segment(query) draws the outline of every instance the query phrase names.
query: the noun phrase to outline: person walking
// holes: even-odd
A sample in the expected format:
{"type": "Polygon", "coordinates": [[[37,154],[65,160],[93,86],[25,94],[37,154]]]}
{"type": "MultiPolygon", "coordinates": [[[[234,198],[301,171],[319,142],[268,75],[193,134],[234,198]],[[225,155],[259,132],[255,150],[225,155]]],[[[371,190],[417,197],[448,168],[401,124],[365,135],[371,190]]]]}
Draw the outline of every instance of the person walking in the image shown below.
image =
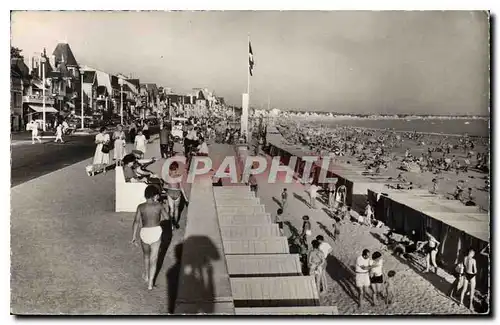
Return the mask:
{"type": "MultiPolygon", "coordinates": [[[[161,222],[170,219],[164,206],[159,201],[160,193],[158,188],[153,185],[147,185],[145,192],[146,202],[142,203],[138,206],[133,224],[133,230],[131,243],[137,246],[137,232],[139,235],[144,257],[144,267],[143,280],[147,282],[148,286],[148,290],[152,290],[154,285],[154,280],[156,272],[158,255],[163,231],[161,226],[161,222]]],[[[172,230],[170,221],[169,233],[172,230]]]]}
{"type": "Polygon", "coordinates": [[[126,138],[124,130],[123,132],[123,127],[122,125],[118,125],[116,130],[113,134],[114,146],[114,158],[116,162],[117,165],[120,166],[124,156],[126,155],[126,138]]]}
{"type": "Polygon", "coordinates": [[[288,198],[288,193],[286,188],[285,187],[282,191],[281,196],[281,208],[284,212],[286,207],[288,198]]]}
{"type": "Polygon", "coordinates": [[[32,144],[35,144],[35,139],[40,143],[42,143],[41,139],[39,135],[38,129],[38,125],[35,121],[31,121],[28,125],[27,129],[30,129],[32,133],[32,144]]]}
{"type": "Polygon", "coordinates": [[[168,158],[168,154],[169,150],[168,151],[169,141],[170,129],[165,126],[167,125],[164,124],[160,131],[160,153],[162,158],[168,158]]]}
{"type": "Polygon", "coordinates": [[[54,142],[57,143],[59,140],[62,143],[64,143],[63,138],[62,140],[63,132],[63,128],[62,124],[58,124],[56,128],[56,137],[54,142]]]}
{"type": "Polygon", "coordinates": [[[110,161],[110,157],[109,153],[110,149],[110,136],[106,132],[106,127],[101,127],[100,131],[95,138],[96,148],[93,160],[93,165],[97,167],[98,169],[103,168],[103,173],[106,173],[106,167],[110,161]]]}
{"type": "Polygon", "coordinates": [[[257,180],[254,174],[250,174],[249,176],[248,183],[250,186],[250,190],[255,193],[255,197],[257,197],[258,189],[258,185],[257,180]]]}

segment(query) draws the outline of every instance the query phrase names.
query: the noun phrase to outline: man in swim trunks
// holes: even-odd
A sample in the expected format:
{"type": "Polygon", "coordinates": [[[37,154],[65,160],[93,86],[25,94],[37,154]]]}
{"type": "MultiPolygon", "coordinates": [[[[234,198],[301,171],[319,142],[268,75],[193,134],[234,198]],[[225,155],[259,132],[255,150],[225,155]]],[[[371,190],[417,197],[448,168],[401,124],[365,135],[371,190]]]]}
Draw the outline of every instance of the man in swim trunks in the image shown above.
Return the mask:
{"type": "Polygon", "coordinates": [[[358,305],[360,308],[363,304],[363,298],[364,294],[368,289],[371,285],[370,277],[369,276],[369,272],[371,268],[373,262],[370,258],[370,252],[368,249],[364,249],[361,256],[359,256],[356,260],[355,272],[356,272],[355,280],[356,286],[358,289],[358,305]]]}
{"type": "Polygon", "coordinates": [[[463,263],[464,265],[465,277],[460,298],[460,305],[462,305],[469,284],[470,282],[470,298],[469,309],[473,311],[473,305],[475,290],[476,282],[477,268],[476,261],[474,257],[475,253],[474,249],[470,248],[468,255],[464,259],[463,263]]]}
{"type": "Polygon", "coordinates": [[[164,206],[158,202],[160,193],[157,187],[153,185],[148,185],[145,191],[145,195],[146,201],[138,206],[135,218],[133,224],[132,244],[137,245],[137,234],[140,227],[140,236],[144,259],[145,270],[142,278],[148,283],[148,290],[152,290],[155,275],[159,249],[161,241],[162,231],[160,224],[161,221],[168,220],[168,215],[164,206]]]}

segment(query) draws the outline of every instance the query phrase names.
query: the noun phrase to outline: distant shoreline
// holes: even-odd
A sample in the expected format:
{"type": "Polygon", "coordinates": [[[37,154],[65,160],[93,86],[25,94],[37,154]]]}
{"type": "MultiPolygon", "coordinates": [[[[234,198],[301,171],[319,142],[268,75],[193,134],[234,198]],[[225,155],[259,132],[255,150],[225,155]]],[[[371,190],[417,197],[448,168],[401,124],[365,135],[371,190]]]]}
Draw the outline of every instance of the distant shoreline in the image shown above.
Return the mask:
{"type": "Polygon", "coordinates": [[[476,116],[465,117],[463,116],[410,116],[406,117],[390,116],[337,116],[330,116],[312,115],[307,116],[295,115],[290,118],[305,119],[312,119],[335,120],[486,120],[486,121],[490,120],[490,117],[476,116]]]}

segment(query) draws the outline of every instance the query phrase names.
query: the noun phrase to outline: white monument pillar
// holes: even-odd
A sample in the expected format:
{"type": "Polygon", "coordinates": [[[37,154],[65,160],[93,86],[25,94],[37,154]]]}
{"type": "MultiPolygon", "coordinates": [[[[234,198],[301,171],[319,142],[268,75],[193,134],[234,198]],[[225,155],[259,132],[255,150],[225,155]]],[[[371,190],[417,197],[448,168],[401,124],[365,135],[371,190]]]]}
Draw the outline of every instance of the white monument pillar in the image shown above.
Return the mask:
{"type": "Polygon", "coordinates": [[[248,133],[248,120],[249,100],[249,95],[248,93],[244,93],[243,95],[242,93],[242,105],[241,124],[241,134],[246,134],[247,140],[248,141],[249,134],[248,133]]]}

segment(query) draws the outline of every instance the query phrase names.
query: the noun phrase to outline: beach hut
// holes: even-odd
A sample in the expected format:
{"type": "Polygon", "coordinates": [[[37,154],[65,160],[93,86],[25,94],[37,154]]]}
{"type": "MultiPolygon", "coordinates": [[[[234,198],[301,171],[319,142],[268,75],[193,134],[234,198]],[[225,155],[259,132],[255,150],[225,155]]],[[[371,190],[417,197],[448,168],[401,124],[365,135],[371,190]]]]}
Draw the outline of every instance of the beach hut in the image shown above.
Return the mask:
{"type": "Polygon", "coordinates": [[[453,274],[457,263],[462,261],[469,248],[473,248],[477,252],[476,257],[478,269],[477,284],[478,290],[488,290],[489,272],[489,257],[479,254],[489,243],[490,232],[489,217],[488,213],[482,212],[477,207],[467,207],[457,201],[436,197],[431,199],[414,194],[410,191],[395,190],[382,192],[378,189],[369,188],[368,193],[369,200],[375,203],[375,218],[381,221],[398,233],[410,235],[411,231],[416,231],[422,240],[426,226],[430,228],[432,233],[440,242],[438,258],[441,267],[453,274]]]}
{"type": "Polygon", "coordinates": [[[229,273],[231,277],[259,277],[282,276],[298,276],[302,275],[302,270],[298,255],[294,254],[270,254],[246,255],[226,255],[226,260],[229,273]]]}
{"type": "Polygon", "coordinates": [[[264,277],[242,278],[231,278],[231,286],[235,307],[276,307],[299,306],[319,306],[319,296],[313,276],[287,276],[285,277],[264,277]]]}

